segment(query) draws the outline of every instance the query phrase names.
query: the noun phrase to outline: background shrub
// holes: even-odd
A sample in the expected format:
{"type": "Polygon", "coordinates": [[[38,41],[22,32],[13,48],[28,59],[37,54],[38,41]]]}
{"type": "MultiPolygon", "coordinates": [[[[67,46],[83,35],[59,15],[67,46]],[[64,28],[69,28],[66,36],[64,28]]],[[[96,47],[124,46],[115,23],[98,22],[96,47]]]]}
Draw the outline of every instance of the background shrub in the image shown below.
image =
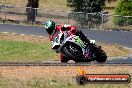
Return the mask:
{"type": "Polygon", "coordinates": [[[120,16],[116,16],[113,18],[113,22],[118,25],[132,25],[132,17],[126,17],[128,16],[132,16],[132,0],[119,0],[117,6],[115,10],[115,14],[118,15],[122,15],[120,16]],[[123,17],[122,18],[122,16],[123,16],[123,17]],[[124,16],[125,16],[125,17],[124,18],[124,16]]]}

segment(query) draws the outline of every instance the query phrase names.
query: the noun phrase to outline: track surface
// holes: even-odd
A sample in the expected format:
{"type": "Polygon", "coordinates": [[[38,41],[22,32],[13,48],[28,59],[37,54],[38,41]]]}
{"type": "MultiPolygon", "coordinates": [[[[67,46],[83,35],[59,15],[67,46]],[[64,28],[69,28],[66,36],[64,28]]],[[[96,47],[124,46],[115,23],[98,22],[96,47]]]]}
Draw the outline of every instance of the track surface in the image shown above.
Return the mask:
{"type": "MultiPolygon", "coordinates": [[[[92,30],[82,30],[85,35],[87,35],[88,38],[93,39],[97,41],[103,42],[107,43],[116,44],[122,45],[129,48],[132,48],[132,31],[128,32],[122,31],[108,31],[92,30]]],[[[20,25],[4,24],[0,24],[0,32],[8,32],[12,33],[25,34],[29,35],[44,36],[48,36],[48,35],[44,29],[45,28],[34,26],[24,26],[20,25]]],[[[132,53],[130,56],[126,57],[120,57],[117,59],[107,61],[105,64],[125,64],[127,63],[132,64],[132,53]]],[[[51,64],[53,65],[52,61],[51,63],[48,64],[52,65],[51,64]]],[[[60,62],[58,63],[57,61],[57,64],[60,64],[60,62]]],[[[0,63],[1,66],[3,64],[1,63],[0,63]]],[[[45,62],[42,64],[46,63],[48,62],[45,62]]],[[[54,63],[56,63],[55,61],[54,63]]],[[[20,64],[22,64],[21,62],[20,64]]],[[[73,62],[72,64],[74,64],[73,62]]]]}
{"type": "MultiPolygon", "coordinates": [[[[132,31],[128,32],[122,31],[108,31],[92,30],[82,30],[85,35],[87,35],[88,38],[93,39],[97,41],[99,41],[109,43],[122,45],[129,48],[132,48],[132,31]]],[[[34,26],[24,26],[20,25],[4,24],[0,24],[0,32],[9,32],[13,33],[14,32],[20,34],[34,35],[39,36],[48,36],[48,35],[44,29],[45,28],[34,26]]]]}
{"type": "Polygon", "coordinates": [[[0,62],[0,66],[95,66],[93,65],[100,66],[132,66],[132,63],[90,63],[92,62],[86,63],[72,63],[74,62],[66,63],[62,63],[54,61],[53,62],[51,61],[47,62],[0,62]]]}

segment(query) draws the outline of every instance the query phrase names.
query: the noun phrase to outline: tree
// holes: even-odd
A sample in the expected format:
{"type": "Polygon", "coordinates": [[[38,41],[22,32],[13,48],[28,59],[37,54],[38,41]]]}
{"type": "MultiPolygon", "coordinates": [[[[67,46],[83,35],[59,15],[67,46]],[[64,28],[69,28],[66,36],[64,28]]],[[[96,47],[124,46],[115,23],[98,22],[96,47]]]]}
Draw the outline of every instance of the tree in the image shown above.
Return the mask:
{"type": "Polygon", "coordinates": [[[87,26],[89,23],[89,22],[94,23],[100,24],[102,20],[102,16],[101,16],[98,14],[86,14],[89,13],[97,13],[102,11],[103,9],[104,4],[105,6],[105,0],[67,0],[67,6],[72,8],[72,10],[73,12],[69,14],[69,18],[72,18],[73,19],[81,25],[81,27],[87,26]],[[75,13],[77,12],[83,12],[81,13],[75,13]],[[95,20],[96,19],[98,20],[95,20]]]}
{"type": "Polygon", "coordinates": [[[28,0],[27,7],[26,5],[27,9],[26,7],[27,17],[27,21],[30,22],[35,22],[35,20],[37,13],[37,9],[34,9],[39,7],[39,2],[38,4],[39,0],[28,0]]]}
{"type": "Polygon", "coordinates": [[[127,24],[132,25],[132,17],[122,17],[125,16],[132,16],[132,0],[120,0],[117,5],[116,9],[115,10],[115,14],[118,15],[122,15],[120,16],[114,17],[114,20],[113,20],[115,24],[119,25],[123,25],[127,24]]]}
{"type": "Polygon", "coordinates": [[[67,6],[72,8],[74,10],[72,11],[79,12],[85,12],[89,13],[94,12],[101,12],[103,8],[101,7],[105,5],[105,0],[67,0],[67,4],[68,2],[67,6]]]}
{"type": "Polygon", "coordinates": [[[73,11],[78,12],[82,12],[84,10],[82,10],[84,2],[84,0],[67,0],[67,6],[73,8],[73,11]]]}

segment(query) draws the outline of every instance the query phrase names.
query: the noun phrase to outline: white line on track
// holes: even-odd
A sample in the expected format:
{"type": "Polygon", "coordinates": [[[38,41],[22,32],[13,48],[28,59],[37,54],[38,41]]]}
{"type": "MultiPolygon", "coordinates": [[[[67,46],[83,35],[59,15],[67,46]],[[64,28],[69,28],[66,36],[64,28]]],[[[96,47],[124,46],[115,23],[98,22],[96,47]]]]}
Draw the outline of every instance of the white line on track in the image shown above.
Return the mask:
{"type": "Polygon", "coordinates": [[[3,32],[1,33],[7,34],[10,32],[3,32]]]}
{"type": "Polygon", "coordinates": [[[26,34],[19,34],[23,36],[26,34]]]}
{"type": "MultiPolygon", "coordinates": [[[[23,36],[27,34],[20,34],[16,33],[4,32],[0,32],[1,33],[5,34],[9,34],[18,35],[16,34],[23,36]]],[[[43,38],[44,36],[31,35],[28,36],[36,37],[43,38]]]]}
{"type": "Polygon", "coordinates": [[[16,35],[18,33],[12,33],[10,34],[16,35]]]}
{"type": "Polygon", "coordinates": [[[33,37],[37,35],[29,35],[33,37]]]}
{"type": "Polygon", "coordinates": [[[43,36],[38,36],[39,38],[43,38],[43,36]]]}

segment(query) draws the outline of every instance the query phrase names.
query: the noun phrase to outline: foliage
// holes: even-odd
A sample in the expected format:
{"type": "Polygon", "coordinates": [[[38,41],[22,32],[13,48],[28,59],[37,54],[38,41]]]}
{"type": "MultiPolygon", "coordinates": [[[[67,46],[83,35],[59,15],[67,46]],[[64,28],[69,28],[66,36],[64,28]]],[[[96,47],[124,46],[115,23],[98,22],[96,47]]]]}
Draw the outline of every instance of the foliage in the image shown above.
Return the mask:
{"type": "Polygon", "coordinates": [[[95,12],[101,12],[103,4],[104,6],[105,4],[105,0],[67,0],[68,5],[67,3],[67,5],[73,9],[73,11],[78,12],[84,12],[88,13],[95,12]]]}
{"type": "Polygon", "coordinates": [[[98,13],[89,14],[81,13],[75,13],[73,12],[69,14],[69,18],[70,18],[76,21],[79,25],[81,27],[90,29],[91,28],[95,25],[100,25],[102,21],[102,18],[100,14],[98,13]]]}
{"type": "Polygon", "coordinates": [[[81,28],[82,27],[86,26],[85,27],[90,23],[91,26],[91,23],[95,25],[96,24],[100,24],[102,20],[102,19],[101,15],[97,14],[96,13],[101,12],[103,8],[102,7],[104,4],[105,6],[105,0],[67,0],[68,4],[67,5],[72,8],[73,12],[69,14],[69,17],[73,19],[79,24],[80,24],[81,28]],[[95,14],[86,14],[88,13],[93,13],[95,14]],[[82,12],[80,13],[75,13],[77,12],[82,12]]]}
{"type": "Polygon", "coordinates": [[[114,17],[114,20],[113,20],[115,24],[120,25],[126,25],[124,24],[132,25],[132,17],[121,17],[124,16],[132,16],[132,9],[131,11],[132,7],[132,0],[120,0],[117,5],[117,8],[115,10],[115,14],[118,15],[122,15],[119,17],[114,17]]]}
{"type": "Polygon", "coordinates": [[[84,0],[67,0],[67,6],[73,8],[73,10],[76,12],[80,12],[78,11],[83,12],[83,9],[82,11],[84,0]]]}

